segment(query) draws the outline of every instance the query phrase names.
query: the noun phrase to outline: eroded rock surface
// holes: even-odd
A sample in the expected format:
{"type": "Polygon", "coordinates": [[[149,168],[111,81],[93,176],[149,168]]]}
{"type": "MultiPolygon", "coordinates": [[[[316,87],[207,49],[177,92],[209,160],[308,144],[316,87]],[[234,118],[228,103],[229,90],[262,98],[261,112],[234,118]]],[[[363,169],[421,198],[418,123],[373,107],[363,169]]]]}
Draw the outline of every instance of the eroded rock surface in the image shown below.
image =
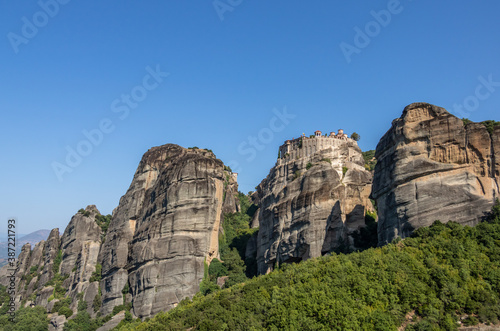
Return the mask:
{"type": "MultiPolygon", "coordinates": [[[[218,239],[223,213],[231,213],[239,210],[237,175],[233,173],[210,151],[202,149],[187,149],[172,144],[151,148],[143,157],[127,192],[114,212],[107,233],[101,228],[102,216],[93,204],[75,214],[61,237],[58,229],[52,230],[47,240],[39,242],[32,251],[30,244],[24,245],[19,256],[19,269],[16,276],[16,306],[34,303],[52,311],[56,303],[68,297],[72,299],[69,308],[76,314],[79,300],[87,301],[87,312],[94,318],[99,311],[103,316],[110,314],[115,306],[131,303],[133,316],[148,317],[176,306],[181,300],[198,292],[206,264],[219,255],[218,239]]],[[[6,286],[10,280],[7,266],[0,270],[0,282],[6,286]]],[[[61,328],[66,321],[56,314],[50,325],[54,329],[61,328]]]]}
{"type": "Polygon", "coordinates": [[[223,206],[226,211],[236,211],[237,205],[234,195],[238,192],[234,176],[224,169],[224,164],[208,151],[200,149],[186,149],[176,145],[169,144],[151,149],[144,155],[135,174],[130,187],[113,214],[113,218],[101,251],[101,258],[103,279],[101,283],[103,305],[100,312],[105,316],[116,306],[124,302],[122,290],[129,286],[134,315],[140,317],[149,317],[160,311],[172,308],[184,298],[191,297],[197,292],[204,273],[204,260],[208,263],[219,254],[218,247],[218,238],[223,206]]]}
{"type": "Polygon", "coordinates": [[[365,226],[364,218],[366,210],[373,208],[369,199],[372,177],[370,172],[366,171],[361,151],[354,140],[348,139],[331,141],[326,137],[314,137],[319,141],[309,140],[300,147],[288,148],[289,153],[284,157],[280,158],[267,177],[258,186],[254,201],[258,202],[258,215],[259,229],[257,237],[249,241],[247,248],[247,259],[256,254],[258,273],[262,274],[271,271],[277,263],[297,262],[333,251],[343,245],[351,249],[355,249],[351,234],[365,226]]]}
{"type": "Polygon", "coordinates": [[[377,164],[375,170],[372,197],[377,200],[379,214],[378,229],[379,245],[391,242],[396,236],[407,237],[417,228],[431,225],[436,219],[446,223],[451,220],[468,225],[476,225],[490,209],[499,193],[500,130],[499,126],[490,134],[484,125],[477,123],[464,124],[462,120],[452,115],[442,108],[425,103],[414,103],[405,108],[401,117],[393,121],[392,126],[379,142],[376,151],[377,164]]]}

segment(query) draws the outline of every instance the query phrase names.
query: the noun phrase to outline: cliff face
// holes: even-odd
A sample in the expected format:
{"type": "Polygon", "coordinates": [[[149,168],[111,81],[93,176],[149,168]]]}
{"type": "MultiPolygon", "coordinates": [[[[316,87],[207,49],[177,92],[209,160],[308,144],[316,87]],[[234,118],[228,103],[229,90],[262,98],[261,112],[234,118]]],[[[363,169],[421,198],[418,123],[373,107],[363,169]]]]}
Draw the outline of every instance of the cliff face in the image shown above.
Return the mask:
{"type": "MultiPolygon", "coordinates": [[[[204,262],[208,263],[219,254],[218,238],[223,212],[235,212],[239,209],[236,178],[212,152],[200,149],[185,149],[176,145],[166,145],[150,149],[143,157],[127,192],[121,199],[113,214],[108,230],[105,234],[96,220],[100,214],[96,207],[92,205],[74,215],[61,237],[58,229],[52,230],[47,240],[39,242],[32,251],[30,244],[24,245],[19,256],[19,269],[16,276],[16,306],[33,304],[45,307],[50,312],[58,301],[68,297],[72,300],[68,307],[76,314],[79,299],[87,302],[87,311],[93,318],[99,312],[104,316],[112,312],[115,306],[132,303],[132,313],[138,317],[146,317],[173,307],[184,298],[193,296],[198,290],[204,274],[204,262]]],[[[52,325],[61,329],[67,318],[56,313],[49,316],[52,325]]],[[[0,282],[7,286],[9,274],[5,266],[0,272],[0,282]]]]}
{"type": "MultiPolygon", "coordinates": [[[[60,237],[58,229],[53,229],[46,241],[40,241],[32,250],[30,243],[23,245],[18,261],[19,268],[16,274],[16,306],[34,304],[46,307],[49,313],[56,303],[64,297],[70,297],[72,301],[70,306],[75,312],[77,308],[77,293],[86,293],[91,285],[89,281],[90,276],[95,269],[100,245],[100,239],[101,231],[94,221],[94,216],[99,213],[94,206],[90,206],[85,210],[90,216],[85,216],[81,213],[77,213],[71,220],[64,234],[60,237]],[[54,297],[54,290],[56,286],[54,280],[56,276],[60,279],[59,284],[63,289],[64,294],[54,297]]],[[[5,267],[1,273],[1,281],[5,286],[5,267]]],[[[89,309],[92,313],[92,296],[87,302],[89,309]]],[[[97,292],[97,283],[93,286],[97,292]]]]}
{"type": "MultiPolygon", "coordinates": [[[[298,154],[294,157],[287,156],[278,160],[276,166],[271,169],[269,175],[259,184],[254,201],[258,202],[258,215],[259,229],[257,237],[250,241],[247,250],[247,257],[256,256],[258,272],[262,274],[271,271],[276,263],[295,262],[322,255],[343,245],[355,249],[351,234],[365,225],[364,220],[365,211],[372,208],[369,198],[371,187],[371,173],[365,170],[362,154],[355,141],[348,139],[340,141],[333,146],[324,146],[320,143],[314,145],[312,140],[299,146],[313,145],[311,150],[303,153],[300,149],[289,152],[298,154]]],[[[328,139],[323,136],[312,139],[328,139]]]]}
{"type": "Polygon", "coordinates": [[[204,260],[208,263],[218,255],[218,237],[223,205],[227,211],[236,211],[236,205],[232,191],[236,186],[232,176],[224,170],[224,164],[211,153],[203,150],[187,150],[176,145],[167,145],[150,149],[142,159],[126,194],[121,198],[119,206],[115,211],[100,256],[103,279],[101,283],[103,305],[100,312],[105,315],[112,311],[113,307],[123,303],[122,291],[128,284],[131,296],[126,299],[131,301],[134,314],[139,317],[146,317],[173,307],[184,298],[191,297],[197,292],[204,273],[204,260]]]}
{"type": "MultiPolygon", "coordinates": [[[[98,291],[98,287],[96,283],[90,282],[92,274],[95,271],[99,252],[101,245],[101,237],[102,231],[95,221],[95,217],[100,214],[95,205],[90,205],[85,210],[85,214],[79,212],[73,217],[62,235],[60,248],[61,252],[61,262],[58,271],[60,275],[70,275],[63,281],[63,287],[67,290],[66,295],[72,298],[71,308],[76,311],[78,293],[85,293],[83,298],[87,303],[87,310],[91,315],[95,315],[92,308],[93,300],[98,291]]],[[[50,303],[48,307],[53,307],[50,303]]]]}
{"type": "Polygon", "coordinates": [[[432,224],[436,219],[445,222],[450,220],[469,225],[476,225],[488,210],[489,211],[499,193],[500,127],[496,126],[491,135],[483,124],[471,123],[465,126],[462,120],[448,113],[445,109],[425,103],[414,103],[405,108],[401,117],[393,121],[392,126],[382,138],[377,146],[376,155],[378,162],[375,169],[372,197],[377,200],[379,216],[378,227],[379,245],[390,242],[397,236],[406,237],[415,229],[432,224]]]}

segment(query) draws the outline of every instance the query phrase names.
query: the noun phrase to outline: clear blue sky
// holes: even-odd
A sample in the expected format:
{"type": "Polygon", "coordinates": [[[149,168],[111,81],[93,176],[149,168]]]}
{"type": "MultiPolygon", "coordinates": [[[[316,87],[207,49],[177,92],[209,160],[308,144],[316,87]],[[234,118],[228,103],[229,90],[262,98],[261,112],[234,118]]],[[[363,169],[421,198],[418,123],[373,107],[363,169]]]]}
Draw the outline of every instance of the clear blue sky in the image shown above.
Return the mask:
{"type": "Polygon", "coordinates": [[[261,0],[181,1],[65,1],[56,8],[51,0],[41,0],[50,14],[43,12],[37,1],[14,1],[0,0],[0,107],[2,114],[0,129],[0,218],[5,225],[8,217],[16,217],[21,234],[39,229],[59,227],[62,232],[72,216],[80,208],[93,203],[104,213],[111,213],[128,187],[142,155],[150,147],[170,143],[211,148],[218,157],[239,171],[240,191],[252,191],[274,165],[278,147],[284,140],[317,130],[330,131],[342,128],[349,134],[355,131],[361,135],[360,147],[364,150],[374,149],[378,141],[407,104],[421,100],[441,106],[453,112],[457,105],[467,106],[458,116],[474,120],[499,119],[500,83],[500,3],[496,1],[459,1],[403,0],[398,4],[394,1],[265,1],[261,0]],[[64,172],[59,180],[53,168],[54,162],[66,166],[67,147],[75,150],[79,146],[87,155],[72,163],[71,172],[64,172]],[[97,145],[92,145],[82,132],[98,129],[102,120],[106,131],[97,145]],[[295,116],[285,125],[272,118],[285,109],[295,116]],[[258,149],[250,146],[252,136],[257,137],[258,149]],[[162,71],[156,82],[149,71],[162,71]],[[137,102],[125,98],[133,92],[137,102]],[[379,13],[378,23],[371,11],[379,13]]]}

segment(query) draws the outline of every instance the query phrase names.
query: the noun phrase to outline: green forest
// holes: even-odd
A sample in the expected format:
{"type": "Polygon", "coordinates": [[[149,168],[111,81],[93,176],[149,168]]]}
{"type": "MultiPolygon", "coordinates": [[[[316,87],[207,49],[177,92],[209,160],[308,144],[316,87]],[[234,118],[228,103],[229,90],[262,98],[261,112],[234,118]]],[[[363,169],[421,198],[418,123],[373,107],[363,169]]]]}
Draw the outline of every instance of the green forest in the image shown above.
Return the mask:
{"type": "Polygon", "coordinates": [[[197,295],[191,300],[185,299],[173,310],[160,314],[145,322],[134,321],[121,325],[120,330],[200,330],[396,330],[403,324],[407,330],[456,330],[459,325],[474,325],[478,323],[497,323],[500,316],[500,205],[497,201],[489,218],[475,227],[462,226],[454,222],[443,223],[436,221],[431,227],[418,229],[412,237],[396,241],[386,246],[348,254],[335,254],[290,265],[284,265],[278,270],[205,296],[197,295]]]}
{"type": "MultiPolygon", "coordinates": [[[[225,219],[225,235],[221,237],[221,261],[212,262],[208,268],[200,291],[192,300],[183,299],[176,308],[144,321],[133,319],[131,314],[117,326],[119,330],[383,330],[397,330],[402,325],[407,330],[455,330],[461,325],[468,325],[498,323],[500,316],[500,204],[498,200],[489,216],[477,226],[469,227],[453,222],[443,223],[436,221],[431,227],[418,229],[412,236],[403,240],[397,239],[389,245],[346,254],[336,253],[296,264],[286,264],[267,275],[250,278],[240,255],[241,245],[254,232],[248,226],[252,207],[242,197],[242,211],[225,219]],[[215,278],[227,274],[226,288],[220,289],[215,283],[215,278]]],[[[48,321],[46,311],[40,307],[19,309],[14,323],[8,322],[6,312],[8,298],[3,287],[0,299],[5,303],[0,310],[0,330],[46,330],[48,321]]],[[[95,330],[103,320],[91,320],[82,307],[73,321],[65,326],[65,330],[95,330]]]]}

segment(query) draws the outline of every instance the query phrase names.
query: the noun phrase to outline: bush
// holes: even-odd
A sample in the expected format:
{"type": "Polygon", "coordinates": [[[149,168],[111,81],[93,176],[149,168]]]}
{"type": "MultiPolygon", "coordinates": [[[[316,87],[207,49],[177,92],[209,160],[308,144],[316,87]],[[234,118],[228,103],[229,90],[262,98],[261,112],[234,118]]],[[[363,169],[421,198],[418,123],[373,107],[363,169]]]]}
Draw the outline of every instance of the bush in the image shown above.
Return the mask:
{"type": "Polygon", "coordinates": [[[97,312],[101,307],[102,303],[101,299],[101,295],[97,293],[93,300],[93,304],[92,305],[94,312],[97,312]]]}
{"type": "Polygon", "coordinates": [[[112,217],[112,215],[105,215],[107,216],[97,214],[95,217],[95,220],[97,224],[101,227],[102,232],[101,236],[101,240],[103,240],[106,233],[109,227],[112,217]]]}
{"type": "Polygon", "coordinates": [[[215,280],[219,277],[225,276],[228,275],[228,271],[225,265],[216,258],[211,261],[211,262],[208,269],[209,275],[211,280],[215,280]]]}
{"type": "Polygon", "coordinates": [[[78,306],[77,308],[78,312],[83,311],[85,311],[86,310],[88,305],[86,301],[82,300],[79,300],[78,302],[78,306]]]}
{"type": "Polygon", "coordinates": [[[53,263],[53,267],[52,269],[54,273],[55,274],[59,273],[59,268],[62,261],[62,250],[59,250],[55,258],[53,263]]]}
{"type": "Polygon", "coordinates": [[[306,170],[308,170],[314,165],[312,163],[308,162],[306,166],[306,170]]]}
{"type": "Polygon", "coordinates": [[[479,320],[474,316],[468,316],[467,318],[463,320],[463,324],[466,326],[471,326],[479,324],[479,320]]]}
{"type": "Polygon", "coordinates": [[[102,274],[102,266],[100,264],[96,264],[96,268],[94,272],[93,272],[89,281],[92,282],[96,282],[94,281],[100,282],[100,281],[102,277],[101,272],[102,274]]]}
{"type": "Polygon", "coordinates": [[[129,286],[128,282],[127,282],[122,290],[122,294],[128,294],[130,289],[129,286]]]}
{"type": "Polygon", "coordinates": [[[359,141],[360,139],[360,135],[355,132],[352,133],[350,138],[356,141],[359,141]]]}
{"type": "Polygon", "coordinates": [[[68,318],[73,315],[73,311],[68,307],[64,306],[60,308],[58,312],[59,312],[60,315],[64,315],[67,319],[68,318]]]}
{"type": "Polygon", "coordinates": [[[66,297],[66,298],[60,300],[54,303],[54,305],[51,311],[53,313],[60,312],[60,309],[63,307],[69,307],[72,301],[70,297],[66,297]]]}
{"type": "Polygon", "coordinates": [[[490,134],[491,135],[492,135],[495,127],[499,125],[500,125],[500,122],[499,122],[492,120],[489,120],[481,122],[486,128],[490,134]]]}
{"type": "Polygon", "coordinates": [[[217,291],[220,290],[219,286],[208,278],[205,279],[204,278],[200,284],[200,293],[203,295],[207,295],[209,294],[217,291]]]}
{"type": "Polygon", "coordinates": [[[14,322],[10,322],[7,315],[3,315],[0,321],[0,326],[3,330],[10,331],[23,331],[27,330],[34,331],[44,331],[48,329],[49,322],[45,308],[38,306],[32,307],[34,308],[29,307],[25,308],[21,308],[17,310],[15,315],[14,322]]]}
{"type": "Polygon", "coordinates": [[[369,171],[371,171],[375,169],[375,166],[377,162],[377,160],[375,157],[375,150],[370,150],[368,151],[362,152],[363,157],[365,164],[365,169],[369,171]]]}
{"type": "Polygon", "coordinates": [[[128,312],[126,311],[128,311],[132,308],[130,303],[126,303],[128,304],[124,304],[117,306],[114,307],[112,312],[111,315],[112,316],[116,315],[117,314],[122,311],[128,312]]]}

